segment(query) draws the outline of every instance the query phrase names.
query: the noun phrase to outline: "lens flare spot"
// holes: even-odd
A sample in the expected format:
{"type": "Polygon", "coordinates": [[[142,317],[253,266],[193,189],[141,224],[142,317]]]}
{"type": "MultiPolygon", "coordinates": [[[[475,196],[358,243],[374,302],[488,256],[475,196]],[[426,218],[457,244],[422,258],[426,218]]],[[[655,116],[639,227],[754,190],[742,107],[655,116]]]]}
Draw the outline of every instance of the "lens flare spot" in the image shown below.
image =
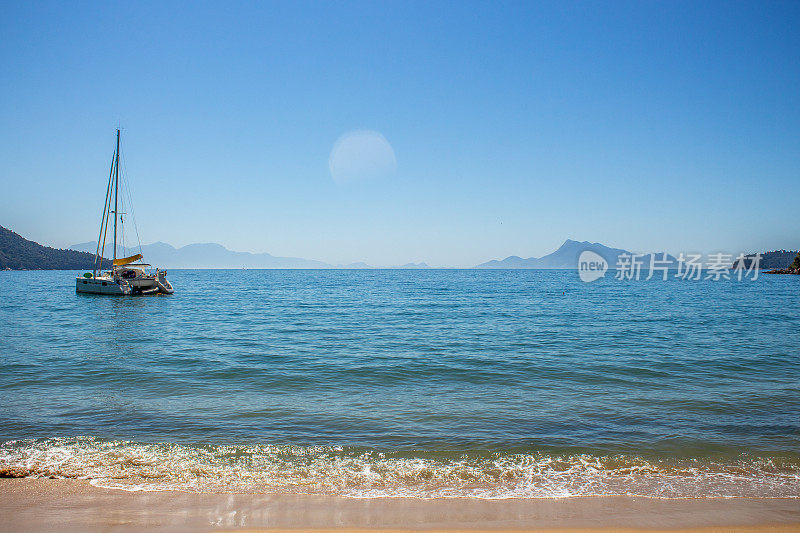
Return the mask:
{"type": "Polygon", "coordinates": [[[392,147],[382,134],[376,131],[366,130],[346,132],[336,141],[330,153],[329,160],[329,169],[333,180],[340,185],[371,180],[388,178],[394,175],[396,171],[396,159],[392,147]]]}

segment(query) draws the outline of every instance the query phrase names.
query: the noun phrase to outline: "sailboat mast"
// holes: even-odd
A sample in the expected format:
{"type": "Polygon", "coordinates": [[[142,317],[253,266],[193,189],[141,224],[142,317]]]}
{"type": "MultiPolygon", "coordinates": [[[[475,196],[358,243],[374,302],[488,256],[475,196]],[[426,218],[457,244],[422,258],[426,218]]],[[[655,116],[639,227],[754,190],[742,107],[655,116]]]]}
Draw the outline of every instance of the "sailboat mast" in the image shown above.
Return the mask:
{"type": "Polygon", "coordinates": [[[114,229],[114,241],[113,260],[117,260],[117,229],[118,207],[118,195],[119,173],[119,162],[120,140],[120,130],[117,128],[116,137],[116,151],[115,174],[114,197],[115,207],[114,214],[115,212],[114,229]]]}
{"type": "Polygon", "coordinates": [[[92,277],[95,279],[98,269],[102,269],[102,257],[104,254],[105,236],[104,232],[107,227],[107,222],[109,206],[109,199],[115,162],[115,154],[112,154],[112,161],[107,186],[106,195],[104,201],[104,207],[101,222],[93,270],[92,277]],[[101,247],[101,240],[102,242],[102,250],[101,247]]]}

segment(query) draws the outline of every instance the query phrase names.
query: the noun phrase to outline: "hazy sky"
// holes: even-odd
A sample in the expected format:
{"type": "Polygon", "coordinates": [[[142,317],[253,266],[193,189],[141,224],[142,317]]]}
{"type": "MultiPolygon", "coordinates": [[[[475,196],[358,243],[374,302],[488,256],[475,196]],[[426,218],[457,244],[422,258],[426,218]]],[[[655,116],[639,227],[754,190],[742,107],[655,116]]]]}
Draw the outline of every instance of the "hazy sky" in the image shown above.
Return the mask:
{"type": "Polygon", "coordinates": [[[338,263],[361,261],[383,266],[423,260],[435,265],[467,266],[508,255],[539,256],[551,252],[567,238],[595,241],[636,251],[747,251],[800,246],[800,2],[484,2],[274,3],[64,3],[3,2],[0,11],[0,224],[41,243],[58,246],[96,239],[116,126],[123,127],[123,149],[142,242],[218,242],[232,249],[304,257],[338,263]]]}

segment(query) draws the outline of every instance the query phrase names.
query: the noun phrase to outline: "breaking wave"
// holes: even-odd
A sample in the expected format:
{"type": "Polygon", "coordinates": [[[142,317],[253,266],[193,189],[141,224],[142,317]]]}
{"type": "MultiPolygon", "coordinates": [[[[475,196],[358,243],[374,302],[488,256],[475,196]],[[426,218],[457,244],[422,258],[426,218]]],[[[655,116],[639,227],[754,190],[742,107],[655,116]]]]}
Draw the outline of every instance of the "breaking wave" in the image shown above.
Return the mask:
{"type": "Polygon", "coordinates": [[[414,497],[418,498],[463,497],[494,499],[616,495],[632,495],[667,498],[716,497],[800,497],[800,460],[787,456],[764,457],[741,455],[734,458],[676,458],[649,459],[628,455],[597,456],[584,454],[520,453],[488,451],[460,452],[430,451],[381,451],[362,448],[255,445],[215,445],[193,446],[166,443],[156,444],[104,440],[88,437],[9,441],[0,445],[0,477],[46,477],[87,479],[95,486],[122,490],[262,493],[329,494],[351,497],[414,497]]]}

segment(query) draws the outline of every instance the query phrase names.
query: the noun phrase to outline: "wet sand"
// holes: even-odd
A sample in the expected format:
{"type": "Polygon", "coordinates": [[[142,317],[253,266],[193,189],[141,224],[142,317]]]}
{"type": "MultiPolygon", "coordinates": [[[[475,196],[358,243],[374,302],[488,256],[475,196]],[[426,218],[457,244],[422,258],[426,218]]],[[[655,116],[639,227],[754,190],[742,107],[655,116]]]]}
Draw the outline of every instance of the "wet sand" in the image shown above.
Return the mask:
{"type": "Polygon", "coordinates": [[[576,531],[588,529],[603,531],[670,530],[779,532],[800,531],[800,499],[753,499],[749,498],[669,500],[631,497],[589,497],[585,498],[484,500],[472,499],[354,499],[329,496],[304,496],[249,494],[197,494],[178,492],[130,492],[92,487],[87,481],[39,479],[0,479],[0,531],[198,531],[245,529],[296,530],[387,531],[525,530],[576,531]]]}

